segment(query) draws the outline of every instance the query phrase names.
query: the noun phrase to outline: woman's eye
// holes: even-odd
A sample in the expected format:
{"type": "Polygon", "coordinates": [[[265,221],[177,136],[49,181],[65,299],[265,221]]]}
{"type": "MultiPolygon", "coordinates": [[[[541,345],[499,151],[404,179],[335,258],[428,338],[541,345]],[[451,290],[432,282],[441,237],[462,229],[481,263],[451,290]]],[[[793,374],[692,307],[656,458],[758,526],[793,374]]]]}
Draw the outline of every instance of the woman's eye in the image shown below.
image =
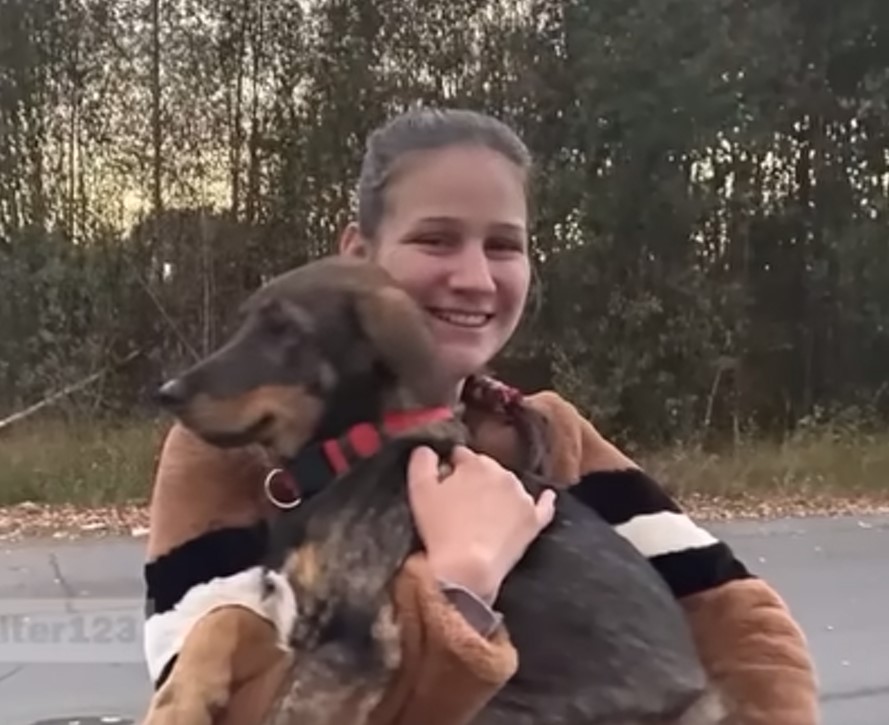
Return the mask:
{"type": "Polygon", "coordinates": [[[445,238],[440,236],[425,236],[416,238],[414,243],[425,246],[438,247],[447,245],[449,241],[445,238]]]}
{"type": "Polygon", "coordinates": [[[505,238],[501,238],[499,239],[493,239],[489,240],[487,245],[488,249],[496,253],[524,253],[525,249],[525,246],[521,240],[505,238]]]}

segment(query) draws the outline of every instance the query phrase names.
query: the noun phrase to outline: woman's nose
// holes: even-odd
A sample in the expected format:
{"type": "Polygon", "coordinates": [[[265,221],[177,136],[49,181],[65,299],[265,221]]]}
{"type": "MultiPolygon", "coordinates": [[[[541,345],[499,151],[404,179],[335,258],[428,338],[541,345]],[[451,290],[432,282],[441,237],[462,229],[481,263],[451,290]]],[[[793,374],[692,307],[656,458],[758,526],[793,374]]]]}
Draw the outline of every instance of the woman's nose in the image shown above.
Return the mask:
{"type": "MultiPolygon", "coordinates": [[[[477,293],[493,293],[496,288],[489,261],[480,246],[474,249],[464,248],[461,253],[454,261],[450,277],[450,283],[453,288],[463,291],[469,291],[477,293]]],[[[473,247],[477,245],[466,245],[473,247]]]]}

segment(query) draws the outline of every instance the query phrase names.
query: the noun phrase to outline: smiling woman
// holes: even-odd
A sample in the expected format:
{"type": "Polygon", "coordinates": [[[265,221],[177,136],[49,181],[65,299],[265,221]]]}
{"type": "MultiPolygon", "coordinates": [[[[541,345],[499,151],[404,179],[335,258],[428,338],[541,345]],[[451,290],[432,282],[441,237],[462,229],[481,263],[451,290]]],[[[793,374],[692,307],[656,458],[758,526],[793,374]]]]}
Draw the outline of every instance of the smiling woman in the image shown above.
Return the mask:
{"type": "MultiPolygon", "coordinates": [[[[465,725],[512,680],[519,654],[496,610],[504,580],[552,516],[552,502],[534,498],[502,468],[517,451],[523,411],[534,409],[547,420],[545,445],[553,462],[552,481],[591,508],[648,558],[679,602],[691,628],[700,658],[742,725],[813,725],[818,722],[818,702],[811,658],[802,632],[775,591],[740,563],[731,548],[696,525],[650,476],[605,438],[566,401],[551,391],[527,397],[479,374],[509,341],[520,320],[530,291],[531,267],[528,245],[528,186],[531,164],[527,149],[511,129],[490,116],[461,110],[414,110],[395,118],[370,137],[359,183],[358,219],[343,230],[340,253],[369,259],[385,269],[422,308],[434,336],[435,355],[464,408],[473,446],[489,455],[470,453],[447,477],[409,475],[411,513],[425,550],[407,561],[395,584],[405,657],[397,679],[368,721],[374,725],[465,725]]],[[[261,485],[267,469],[258,457],[242,451],[221,452],[176,427],[164,446],[155,483],[146,577],[148,594],[161,604],[152,618],[157,621],[176,613],[205,582],[234,579],[262,559],[263,550],[261,485]],[[194,495],[197,480],[207,489],[201,496],[194,495]]],[[[219,642],[211,622],[228,614],[219,606],[192,625],[203,635],[178,628],[167,632],[171,646],[149,664],[157,686],[175,669],[205,659],[202,644],[219,642]]],[[[236,714],[256,703],[256,688],[267,691],[282,653],[269,639],[254,680],[231,695],[227,722],[247,722],[236,714]]],[[[159,651],[151,625],[146,630],[146,652],[159,651]]],[[[244,619],[259,639],[263,624],[244,619]]]]}
{"type": "Polygon", "coordinates": [[[342,253],[373,257],[428,311],[439,348],[456,385],[485,366],[504,346],[517,327],[526,302],[530,281],[526,200],[530,158],[522,143],[508,127],[482,115],[453,113],[453,123],[443,123],[434,115],[403,116],[370,138],[359,184],[358,220],[347,227],[341,239],[342,253]]]}

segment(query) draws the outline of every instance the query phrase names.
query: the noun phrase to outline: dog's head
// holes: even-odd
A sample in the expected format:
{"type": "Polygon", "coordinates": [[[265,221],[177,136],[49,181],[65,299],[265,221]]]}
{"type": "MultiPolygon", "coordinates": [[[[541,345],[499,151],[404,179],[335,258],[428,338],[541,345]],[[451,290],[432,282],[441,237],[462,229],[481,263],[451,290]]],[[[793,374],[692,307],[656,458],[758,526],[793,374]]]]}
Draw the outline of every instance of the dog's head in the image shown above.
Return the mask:
{"type": "Polygon", "coordinates": [[[281,456],[293,456],[310,439],[340,434],[343,427],[381,415],[385,410],[447,405],[451,386],[439,373],[434,343],[423,312],[383,269],[372,263],[344,257],[332,257],[303,266],[272,280],[247,300],[242,309],[243,322],[230,340],[214,353],[158,389],[157,400],[196,433],[215,445],[232,446],[260,443],[281,456]]]}

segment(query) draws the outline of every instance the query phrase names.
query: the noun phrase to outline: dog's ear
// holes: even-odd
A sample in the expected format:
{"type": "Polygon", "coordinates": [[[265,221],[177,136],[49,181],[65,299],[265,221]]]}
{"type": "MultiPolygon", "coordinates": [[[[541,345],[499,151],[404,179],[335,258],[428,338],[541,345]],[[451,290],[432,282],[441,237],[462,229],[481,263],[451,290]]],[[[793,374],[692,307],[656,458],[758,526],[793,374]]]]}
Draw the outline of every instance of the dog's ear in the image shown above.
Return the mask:
{"type": "Polygon", "coordinates": [[[447,401],[449,384],[440,372],[440,365],[436,355],[435,342],[422,311],[405,291],[393,286],[386,286],[358,296],[357,303],[358,318],[366,335],[384,362],[416,399],[417,403],[424,405],[441,405],[447,401]]]}

